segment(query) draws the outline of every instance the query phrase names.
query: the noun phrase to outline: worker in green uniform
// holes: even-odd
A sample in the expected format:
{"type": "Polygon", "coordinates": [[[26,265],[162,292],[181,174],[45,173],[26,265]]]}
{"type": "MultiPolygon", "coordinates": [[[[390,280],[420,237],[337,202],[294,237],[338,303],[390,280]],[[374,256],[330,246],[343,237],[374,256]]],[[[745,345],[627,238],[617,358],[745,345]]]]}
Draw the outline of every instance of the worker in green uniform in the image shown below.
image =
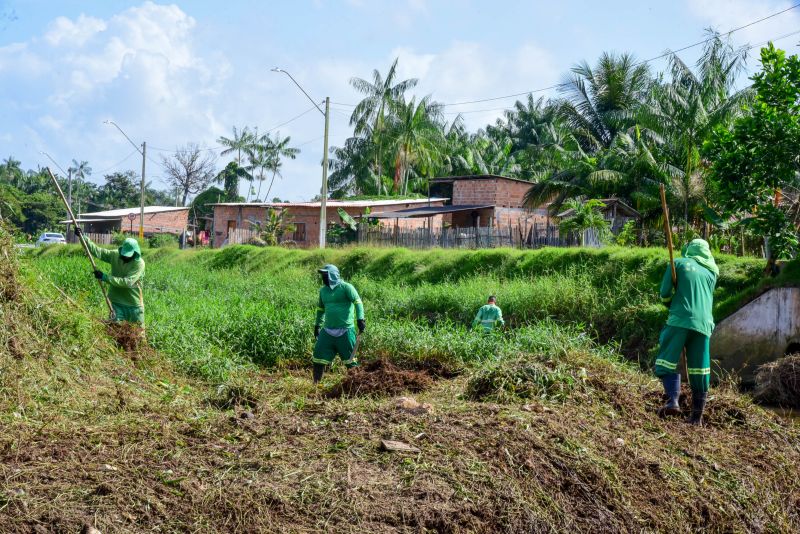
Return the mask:
{"type": "MultiPolygon", "coordinates": [[[[142,280],[145,270],[145,265],[138,242],[134,239],[128,237],[117,250],[107,249],[99,247],[84,236],[83,238],[93,256],[102,261],[110,264],[111,268],[110,274],[95,269],[94,274],[96,278],[108,283],[108,296],[114,312],[116,321],[125,321],[144,325],[144,306],[142,290],[142,280]]],[[[75,228],[75,234],[81,237],[81,229],[75,228]]]]}
{"type": "Polygon", "coordinates": [[[364,332],[366,325],[363,305],[360,296],[354,287],[341,279],[337,266],[329,264],[317,271],[321,274],[323,285],[320,289],[314,332],[316,340],[312,358],[314,384],[319,383],[327,366],[331,365],[337,353],[348,369],[359,365],[355,354],[357,338],[355,325],[357,325],[359,335],[364,332]]]}
{"type": "Polygon", "coordinates": [[[710,361],[709,344],[714,325],[712,313],[713,293],[719,272],[707,242],[702,239],[694,239],[682,249],[682,258],[675,260],[677,283],[673,285],[671,269],[668,265],[663,277],[660,289],[661,300],[669,307],[669,317],[659,339],[660,348],[655,364],[655,375],[661,378],[668,401],[659,412],[662,416],[679,414],[680,375],[678,367],[682,352],[686,349],[687,371],[692,394],[692,408],[689,420],[690,424],[701,425],[710,381],[710,361]]]}
{"type": "Polygon", "coordinates": [[[474,328],[479,325],[483,328],[484,332],[491,332],[498,323],[501,327],[505,325],[502,315],[502,311],[496,304],[496,297],[492,295],[488,297],[487,304],[481,307],[472,323],[472,327],[474,328]]]}

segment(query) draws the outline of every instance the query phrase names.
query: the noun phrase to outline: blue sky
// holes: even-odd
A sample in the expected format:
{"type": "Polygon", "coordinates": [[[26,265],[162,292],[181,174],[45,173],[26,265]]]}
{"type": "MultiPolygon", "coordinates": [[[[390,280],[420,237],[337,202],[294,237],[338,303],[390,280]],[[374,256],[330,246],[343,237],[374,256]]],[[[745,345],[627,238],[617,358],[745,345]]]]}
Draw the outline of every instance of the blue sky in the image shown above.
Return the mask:
{"type": "MultiPolygon", "coordinates": [[[[160,157],[189,141],[213,150],[220,135],[229,135],[232,125],[270,129],[310,109],[311,105],[285,76],[268,71],[275,64],[290,72],[315,99],[332,98],[331,144],[340,144],[349,134],[349,106],[359,98],[347,82],[353,76],[368,77],[375,67],[383,73],[397,56],[401,77],[420,77],[417,93],[450,103],[500,96],[545,87],[562,80],[571,66],[582,59],[593,63],[602,51],[631,52],[643,59],[699,41],[708,26],[726,31],[791,6],[793,2],[737,0],[612,1],[596,2],[372,0],[259,2],[250,0],[159,2],[0,0],[0,157],[15,156],[27,169],[50,163],[39,151],[47,151],[65,168],[73,158],[89,161],[95,172],[92,180],[102,184],[104,171],[140,169],[141,161],[125,139],[103,120],[114,120],[136,141],[148,141],[147,177],[162,187],[160,157]]],[[[308,199],[319,192],[323,121],[319,113],[313,110],[279,129],[303,150],[297,160],[285,163],[282,177],[270,195],[293,200],[308,199]]],[[[756,44],[800,29],[800,8],[733,34],[736,44],[756,44]]],[[[495,120],[515,99],[446,107],[450,119],[460,111],[473,130],[495,120]]],[[[800,34],[777,42],[779,46],[797,54],[800,34]]],[[[696,60],[698,47],[682,54],[687,62],[696,60]]],[[[665,67],[662,59],[651,64],[656,71],[665,67]]],[[[757,70],[757,59],[750,57],[750,70],[757,70]]],[[[220,158],[216,164],[221,169],[228,158],[220,158]]]]}

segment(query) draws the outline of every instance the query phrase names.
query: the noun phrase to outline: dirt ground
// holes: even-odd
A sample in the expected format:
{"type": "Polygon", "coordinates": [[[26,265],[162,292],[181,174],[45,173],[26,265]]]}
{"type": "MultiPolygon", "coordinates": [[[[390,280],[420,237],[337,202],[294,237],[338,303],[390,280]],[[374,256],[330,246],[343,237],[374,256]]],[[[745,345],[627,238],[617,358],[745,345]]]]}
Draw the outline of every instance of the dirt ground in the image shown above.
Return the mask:
{"type": "Polygon", "coordinates": [[[585,531],[590,532],[771,530],[775,527],[800,528],[800,488],[797,475],[800,446],[796,431],[788,442],[780,421],[762,413],[751,415],[725,397],[711,400],[708,426],[696,431],[679,420],[661,421],[652,414],[661,401],[658,390],[623,388],[616,408],[599,398],[592,402],[602,409],[588,413],[583,401],[556,406],[535,402],[522,407],[458,401],[464,380],[439,381],[420,398],[435,405],[435,414],[415,415],[396,409],[392,398],[377,400],[308,398],[303,405],[283,403],[289,387],[308,381],[304,373],[291,372],[271,383],[268,399],[208,414],[174,412],[169,418],[136,403],[122,403],[111,424],[52,423],[41,427],[11,427],[0,438],[0,477],[3,495],[0,530],[11,532],[74,532],[83,524],[92,524],[104,532],[524,532],[585,531]],[[381,439],[399,440],[421,449],[417,455],[381,451],[381,439]]]}

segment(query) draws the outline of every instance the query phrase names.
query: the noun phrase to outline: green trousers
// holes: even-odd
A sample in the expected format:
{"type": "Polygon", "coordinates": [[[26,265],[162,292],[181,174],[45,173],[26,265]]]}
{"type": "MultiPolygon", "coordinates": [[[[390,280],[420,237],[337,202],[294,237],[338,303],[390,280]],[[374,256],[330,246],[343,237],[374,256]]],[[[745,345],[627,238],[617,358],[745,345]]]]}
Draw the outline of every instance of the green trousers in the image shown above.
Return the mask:
{"type": "Polygon", "coordinates": [[[312,358],[312,362],[327,365],[331,365],[337,353],[347,368],[358,366],[356,355],[354,354],[357,336],[355,328],[350,328],[342,335],[337,337],[329,335],[323,328],[320,333],[316,341],[312,358]]]}
{"type": "Polygon", "coordinates": [[[655,375],[659,377],[680,372],[678,367],[683,349],[686,348],[688,377],[692,391],[705,392],[709,389],[711,371],[710,366],[709,337],[690,329],[672,326],[665,326],[660,335],[659,342],[660,346],[658,356],[655,362],[655,375]]]}
{"type": "Polygon", "coordinates": [[[126,306],[117,304],[112,302],[112,307],[114,311],[116,321],[122,321],[144,324],[144,308],[137,306],[126,306]]]}

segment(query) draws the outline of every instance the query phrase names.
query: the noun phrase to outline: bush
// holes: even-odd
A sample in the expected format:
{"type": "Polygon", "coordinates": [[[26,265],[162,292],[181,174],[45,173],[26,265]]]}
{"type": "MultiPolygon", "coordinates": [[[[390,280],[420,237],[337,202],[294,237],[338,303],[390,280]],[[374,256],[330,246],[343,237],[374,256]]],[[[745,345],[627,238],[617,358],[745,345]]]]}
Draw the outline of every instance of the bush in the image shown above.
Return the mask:
{"type": "Polygon", "coordinates": [[[161,248],[178,247],[178,241],[177,237],[171,234],[155,234],[148,239],[148,243],[150,248],[161,248]]]}
{"type": "Polygon", "coordinates": [[[112,238],[112,244],[118,247],[122,245],[126,238],[132,238],[136,240],[139,244],[140,248],[145,248],[145,240],[139,239],[138,236],[121,232],[114,232],[112,238]]]}

